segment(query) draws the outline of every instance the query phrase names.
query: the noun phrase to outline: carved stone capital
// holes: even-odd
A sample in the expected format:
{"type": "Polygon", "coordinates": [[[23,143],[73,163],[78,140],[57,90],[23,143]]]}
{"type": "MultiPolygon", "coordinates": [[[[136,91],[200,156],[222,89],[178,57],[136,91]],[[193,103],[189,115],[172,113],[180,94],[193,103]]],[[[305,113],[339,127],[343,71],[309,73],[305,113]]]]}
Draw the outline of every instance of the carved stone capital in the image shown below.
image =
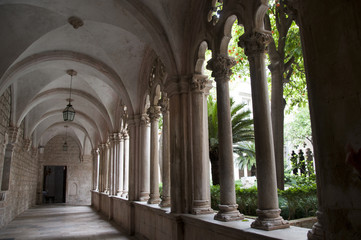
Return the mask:
{"type": "Polygon", "coordinates": [[[149,126],[150,122],[150,118],[149,118],[148,114],[145,113],[141,115],[141,125],[144,125],[149,126]]]}
{"type": "Polygon", "coordinates": [[[148,110],[148,114],[150,118],[151,123],[153,121],[157,121],[160,117],[160,106],[156,106],[155,105],[151,106],[148,110]]]}
{"type": "Polygon", "coordinates": [[[19,137],[19,128],[15,127],[9,127],[7,131],[8,133],[8,143],[10,144],[14,144],[18,143],[19,137]]]}
{"type": "Polygon", "coordinates": [[[159,57],[153,62],[149,77],[149,87],[151,87],[152,88],[155,83],[161,82],[164,78],[166,76],[166,72],[164,64],[162,62],[159,57]]]}
{"type": "Polygon", "coordinates": [[[129,135],[127,130],[125,129],[124,128],[121,132],[122,137],[124,140],[128,140],[129,139],[129,135]]]}
{"type": "Polygon", "coordinates": [[[165,95],[164,94],[158,103],[158,106],[160,106],[162,114],[166,114],[169,110],[169,98],[165,95]]]}
{"type": "Polygon", "coordinates": [[[206,75],[194,74],[193,79],[192,77],[191,87],[194,92],[204,92],[205,90],[205,89],[210,81],[206,78],[208,78],[206,75]]]}
{"type": "Polygon", "coordinates": [[[216,82],[221,81],[229,81],[229,77],[233,74],[231,69],[234,65],[235,67],[236,62],[233,58],[221,55],[217,55],[216,57],[209,60],[207,64],[206,68],[212,71],[212,77],[214,77],[216,82]]]}
{"type": "Polygon", "coordinates": [[[273,40],[271,33],[265,32],[255,32],[252,34],[245,34],[241,36],[238,45],[243,48],[245,49],[245,54],[248,56],[253,56],[253,55],[267,52],[268,48],[268,44],[273,40]]]}
{"type": "Polygon", "coordinates": [[[31,147],[31,145],[32,141],[29,139],[24,139],[23,144],[23,146],[26,151],[30,151],[31,147]]]}

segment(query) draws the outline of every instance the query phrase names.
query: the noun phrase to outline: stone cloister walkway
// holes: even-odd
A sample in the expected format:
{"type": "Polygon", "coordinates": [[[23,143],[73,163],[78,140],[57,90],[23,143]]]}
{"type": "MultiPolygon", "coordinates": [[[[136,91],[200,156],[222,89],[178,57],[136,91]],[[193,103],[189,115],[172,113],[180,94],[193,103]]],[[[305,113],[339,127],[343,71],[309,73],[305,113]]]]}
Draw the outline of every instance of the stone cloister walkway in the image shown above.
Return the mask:
{"type": "Polygon", "coordinates": [[[109,222],[103,217],[96,212],[89,206],[73,206],[61,204],[55,204],[53,205],[45,205],[37,206],[26,211],[17,217],[3,229],[0,229],[0,240],[21,239],[45,239],[49,240],[62,239],[106,239],[119,240],[136,239],[129,236],[118,227],[109,222]]]}

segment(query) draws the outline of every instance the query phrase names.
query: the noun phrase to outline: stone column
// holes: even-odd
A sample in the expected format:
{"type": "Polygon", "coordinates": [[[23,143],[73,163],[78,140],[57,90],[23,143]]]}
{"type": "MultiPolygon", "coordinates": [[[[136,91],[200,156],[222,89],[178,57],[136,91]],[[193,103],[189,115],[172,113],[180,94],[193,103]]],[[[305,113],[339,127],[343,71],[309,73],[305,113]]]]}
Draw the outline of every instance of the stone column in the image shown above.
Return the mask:
{"type": "Polygon", "coordinates": [[[102,144],[99,144],[98,146],[99,162],[99,174],[98,191],[101,192],[103,191],[102,183],[103,185],[103,159],[102,155],[103,153],[102,144]]]}
{"type": "Polygon", "coordinates": [[[119,195],[119,174],[120,176],[119,168],[119,164],[120,158],[119,154],[120,146],[120,133],[118,132],[119,133],[114,133],[114,149],[115,167],[115,172],[114,170],[115,175],[114,179],[115,185],[115,194],[113,195],[119,195]]]}
{"type": "Polygon", "coordinates": [[[124,169],[123,174],[124,172],[123,184],[123,188],[122,197],[127,198],[128,196],[128,191],[129,185],[128,187],[129,177],[129,136],[127,130],[125,130],[123,131],[124,145],[124,169]]]}
{"type": "Polygon", "coordinates": [[[256,154],[257,174],[258,198],[258,207],[257,212],[258,218],[252,223],[251,227],[266,230],[271,230],[290,227],[288,222],[284,221],[280,214],[281,210],[279,209],[278,202],[277,188],[276,171],[272,131],[271,118],[269,102],[267,80],[266,76],[265,55],[268,43],[273,39],[269,33],[254,32],[250,35],[244,35],[240,40],[240,46],[245,48],[245,52],[250,63],[251,85],[253,106],[256,154]]]}
{"type": "Polygon", "coordinates": [[[141,118],[141,149],[140,178],[140,192],[139,197],[140,195],[140,201],[147,201],[149,198],[150,185],[149,184],[150,179],[149,175],[150,171],[150,129],[149,118],[147,114],[143,114],[141,118]]]}
{"type": "Polygon", "coordinates": [[[118,179],[119,186],[117,195],[120,196],[122,196],[123,191],[124,177],[124,138],[122,134],[119,134],[120,139],[119,146],[119,168],[118,166],[119,174],[119,181],[118,179]]]}
{"type": "Polygon", "coordinates": [[[95,149],[93,149],[91,153],[92,153],[93,164],[91,165],[93,165],[92,178],[92,190],[96,190],[97,188],[97,167],[98,169],[97,164],[97,150],[95,149]]]}
{"type": "Polygon", "coordinates": [[[205,142],[208,142],[207,133],[204,127],[204,120],[205,116],[204,111],[208,112],[204,105],[205,91],[206,86],[210,82],[205,75],[195,74],[192,80],[192,129],[193,163],[193,190],[192,213],[195,214],[205,214],[214,213],[210,206],[209,189],[210,188],[209,181],[210,176],[209,161],[209,151],[206,147],[205,142]]]}
{"type": "Polygon", "coordinates": [[[225,221],[230,221],[239,220],[244,218],[237,209],[235,190],[234,175],[233,147],[232,130],[230,109],[229,88],[229,80],[232,73],[231,69],[235,64],[235,60],[229,57],[221,55],[217,55],[208,62],[207,68],[213,71],[211,76],[215,77],[216,84],[217,100],[218,124],[219,151],[220,171],[220,204],[219,206],[220,210],[215,217],[216,220],[225,221]]]}
{"type": "Polygon", "coordinates": [[[162,170],[162,180],[163,186],[160,207],[170,207],[171,203],[170,190],[170,156],[169,139],[170,141],[169,134],[169,100],[166,93],[164,93],[159,103],[163,117],[162,141],[162,161],[163,165],[162,170]]]}
{"type": "Polygon", "coordinates": [[[99,191],[100,185],[99,186],[100,180],[100,153],[99,148],[95,150],[96,156],[96,181],[95,186],[96,186],[95,190],[98,191],[99,191]]]}
{"type": "Polygon", "coordinates": [[[110,193],[110,158],[109,149],[110,145],[108,141],[105,145],[105,168],[106,166],[105,173],[105,190],[104,192],[108,194],[110,193]]]}
{"type": "Polygon", "coordinates": [[[152,106],[148,109],[151,125],[151,147],[150,152],[151,150],[150,161],[150,197],[148,201],[149,204],[158,204],[160,203],[159,188],[159,174],[158,169],[159,163],[158,140],[158,122],[160,115],[160,107],[158,106],[152,106]]]}
{"type": "Polygon", "coordinates": [[[38,157],[38,173],[37,192],[37,199],[36,204],[40,205],[41,204],[43,203],[43,191],[44,171],[44,148],[43,146],[39,146],[38,149],[35,149],[39,152],[38,157]]]}

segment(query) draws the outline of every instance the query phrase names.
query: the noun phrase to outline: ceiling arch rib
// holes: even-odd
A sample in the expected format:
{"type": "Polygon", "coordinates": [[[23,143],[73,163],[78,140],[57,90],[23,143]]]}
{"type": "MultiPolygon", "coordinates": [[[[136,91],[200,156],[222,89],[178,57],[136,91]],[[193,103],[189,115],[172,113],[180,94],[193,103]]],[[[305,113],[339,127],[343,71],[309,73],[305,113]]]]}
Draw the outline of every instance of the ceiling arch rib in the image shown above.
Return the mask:
{"type": "Polygon", "coordinates": [[[128,93],[121,79],[117,73],[112,69],[103,63],[91,57],[84,54],[67,51],[60,51],[56,50],[54,51],[44,52],[30,56],[15,64],[4,74],[0,80],[0,94],[2,94],[5,90],[9,86],[22,76],[36,68],[38,64],[51,62],[52,61],[67,61],[81,64],[86,66],[91,73],[101,79],[107,84],[121,96],[122,100],[127,107],[129,112],[133,113],[133,107],[128,93]]]}
{"type": "MultiPolygon", "coordinates": [[[[50,100],[55,97],[60,95],[64,98],[66,98],[67,97],[69,93],[69,89],[63,89],[53,89],[43,92],[39,94],[20,111],[21,113],[19,117],[17,119],[17,125],[19,126],[26,115],[39,104],[46,101],[50,100]]],[[[107,124],[107,126],[106,130],[109,131],[114,128],[111,126],[113,125],[109,116],[107,109],[94,97],[86,92],[74,89],[73,91],[72,89],[72,94],[81,99],[83,99],[87,102],[88,102],[92,105],[98,110],[100,114],[104,119],[107,124]]]]}
{"type": "Polygon", "coordinates": [[[67,134],[77,140],[81,149],[82,150],[84,146],[84,136],[85,136],[90,139],[90,144],[91,142],[92,147],[95,146],[89,137],[89,135],[87,131],[84,127],[79,124],[73,122],[65,124],[69,127],[65,130],[63,122],[59,122],[53,124],[46,129],[41,133],[38,135],[40,136],[36,141],[36,145],[40,145],[45,146],[49,140],[58,135],[63,135],[65,136],[67,134]],[[83,137],[78,133],[74,134],[74,130],[78,130],[82,133],[83,137]]]}
{"type": "MultiPolygon", "coordinates": [[[[96,143],[97,142],[103,142],[105,138],[106,137],[102,135],[100,130],[100,126],[88,115],[82,112],[77,110],[76,114],[78,120],[78,117],[81,117],[85,121],[91,126],[93,131],[95,131],[97,136],[96,138],[92,138],[92,142],[96,143]]],[[[40,117],[40,119],[31,126],[29,126],[29,130],[27,134],[30,136],[34,133],[35,129],[44,121],[49,118],[53,116],[58,116],[60,120],[62,116],[62,109],[58,109],[47,113],[40,117]]]]}

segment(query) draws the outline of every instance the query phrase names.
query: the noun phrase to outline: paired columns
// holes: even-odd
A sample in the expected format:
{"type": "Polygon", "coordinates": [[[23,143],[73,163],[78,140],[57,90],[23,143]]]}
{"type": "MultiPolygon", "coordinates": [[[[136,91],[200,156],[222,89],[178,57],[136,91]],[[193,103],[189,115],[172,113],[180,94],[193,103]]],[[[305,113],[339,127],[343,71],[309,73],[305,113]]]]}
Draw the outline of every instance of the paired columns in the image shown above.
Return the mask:
{"type": "Polygon", "coordinates": [[[245,53],[248,57],[250,66],[252,99],[253,103],[255,141],[256,153],[257,175],[258,197],[258,207],[257,212],[258,218],[252,223],[251,227],[266,230],[271,230],[289,227],[289,223],[283,220],[280,214],[281,210],[279,209],[278,202],[277,188],[276,171],[271,120],[267,82],[265,60],[265,54],[267,46],[273,37],[268,33],[255,32],[250,35],[244,35],[241,39],[239,45],[245,49],[245,53]]]}
{"type": "Polygon", "coordinates": [[[232,74],[231,68],[236,64],[235,60],[229,57],[221,55],[217,55],[208,62],[207,68],[213,71],[212,75],[215,79],[216,83],[217,99],[218,125],[219,150],[220,168],[220,203],[219,207],[220,211],[216,214],[215,219],[222,221],[233,221],[243,219],[244,217],[237,209],[235,190],[234,175],[233,147],[232,130],[230,109],[229,86],[230,75],[232,74]]]}

